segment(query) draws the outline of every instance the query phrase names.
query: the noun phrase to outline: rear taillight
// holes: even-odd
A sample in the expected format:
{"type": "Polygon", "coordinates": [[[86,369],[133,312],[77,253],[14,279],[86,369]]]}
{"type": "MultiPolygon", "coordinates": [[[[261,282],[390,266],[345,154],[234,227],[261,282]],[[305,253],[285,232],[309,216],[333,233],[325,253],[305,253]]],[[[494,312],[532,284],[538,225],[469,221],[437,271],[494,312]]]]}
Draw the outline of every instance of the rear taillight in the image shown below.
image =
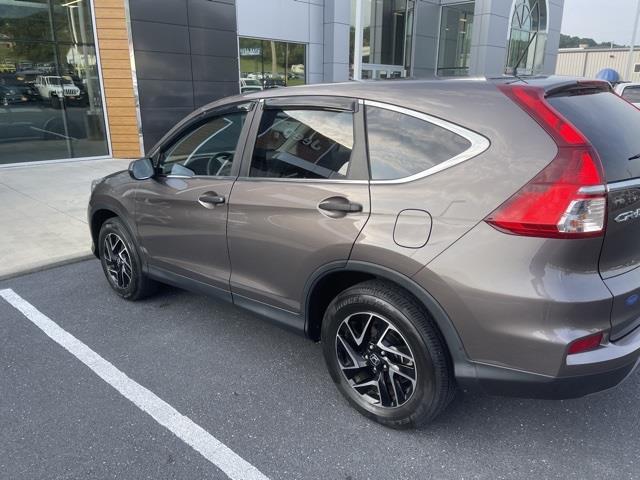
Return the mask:
{"type": "Polygon", "coordinates": [[[551,107],[544,99],[544,91],[535,87],[525,86],[501,85],[500,89],[528,113],[552,136],[558,147],[558,153],[553,161],[502,205],[485,219],[489,224],[504,232],[519,235],[552,238],[581,238],[604,235],[606,214],[606,190],[602,165],[596,152],[580,131],[551,107]]]}

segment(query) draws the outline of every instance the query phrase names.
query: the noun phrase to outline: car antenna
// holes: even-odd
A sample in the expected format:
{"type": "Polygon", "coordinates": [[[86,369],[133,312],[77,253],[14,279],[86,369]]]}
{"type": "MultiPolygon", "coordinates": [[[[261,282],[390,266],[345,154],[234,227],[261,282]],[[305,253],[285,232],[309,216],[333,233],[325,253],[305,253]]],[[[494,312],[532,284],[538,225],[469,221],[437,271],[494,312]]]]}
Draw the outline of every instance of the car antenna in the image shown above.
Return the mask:
{"type": "Polygon", "coordinates": [[[538,32],[534,32],[526,47],[522,52],[520,56],[514,66],[512,72],[512,76],[526,84],[528,82],[518,74],[518,67],[522,62],[525,56],[528,52],[531,45],[533,41],[536,37],[538,32]]]}

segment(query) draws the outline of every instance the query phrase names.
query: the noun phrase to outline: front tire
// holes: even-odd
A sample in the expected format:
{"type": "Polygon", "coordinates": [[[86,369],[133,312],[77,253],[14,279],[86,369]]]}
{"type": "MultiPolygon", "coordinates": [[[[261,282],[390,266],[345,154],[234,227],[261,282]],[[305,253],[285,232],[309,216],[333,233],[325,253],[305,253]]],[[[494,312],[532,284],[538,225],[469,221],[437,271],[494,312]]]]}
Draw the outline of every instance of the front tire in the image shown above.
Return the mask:
{"type": "Polygon", "coordinates": [[[388,282],[373,280],[358,284],[340,293],[330,304],[323,319],[322,330],[323,353],[330,373],[338,388],[354,407],[364,415],[384,425],[394,428],[405,428],[423,425],[430,422],[442,412],[454,397],[456,391],[453,370],[446,345],[436,325],[422,306],[403,290],[388,282]]]}
{"type": "Polygon", "coordinates": [[[133,301],[141,299],[149,295],[155,291],[156,283],[144,275],[142,268],[142,263],[134,240],[121,220],[116,217],[106,220],[100,230],[98,244],[100,258],[104,274],[113,290],[122,298],[133,301]]]}

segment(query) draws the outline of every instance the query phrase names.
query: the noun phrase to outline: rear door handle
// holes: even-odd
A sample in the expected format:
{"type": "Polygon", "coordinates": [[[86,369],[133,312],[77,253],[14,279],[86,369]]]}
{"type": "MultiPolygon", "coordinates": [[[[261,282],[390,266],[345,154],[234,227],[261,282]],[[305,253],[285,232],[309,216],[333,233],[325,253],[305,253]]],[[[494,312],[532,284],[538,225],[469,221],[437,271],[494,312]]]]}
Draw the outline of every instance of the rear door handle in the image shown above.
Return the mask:
{"type": "Polygon", "coordinates": [[[214,192],[207,192],[198,197],[198,202],[203,206],[207,208],[213,208],[217,205],[224,204],[225,202],[225,197],[218,194],[214,192]]]}
{"type": "Polygon", "coordinates": [[[318,208],[322,210],[332,212],[351,213],[355,213],[362,212],[363,207],[360,203],[351,202],[347,199],[343,197],[333,197],[323,201],[319,203],[318,208]]]}

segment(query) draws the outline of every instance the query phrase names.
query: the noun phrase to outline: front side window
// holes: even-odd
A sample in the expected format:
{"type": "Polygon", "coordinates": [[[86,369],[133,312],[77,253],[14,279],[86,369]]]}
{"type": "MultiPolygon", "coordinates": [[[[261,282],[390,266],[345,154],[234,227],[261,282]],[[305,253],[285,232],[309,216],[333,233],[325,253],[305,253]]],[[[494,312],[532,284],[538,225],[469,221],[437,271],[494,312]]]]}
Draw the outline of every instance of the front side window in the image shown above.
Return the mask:
{"type": "Polygon", "coordinates": [[[320,110],[300,110],[266,109],[263,113],[255,145],[250,171],[250,177],[305,179],[346,179],[354,141],[352,113],[320,110]]]}
{"type": "Polygon", "coordinates": [[[372,180],[392,180],[404,178],[423,172],[466,151],[471,145],[470,141],[459,135],[435,124],[402,113],[373,106],[366,106],[366,117],[370,166],[372,180]]]}
{"type": "Polygon", "coordinates": [[[231,169],[235,156],[237,146],[242,130],[246,116],[246,112],[233,112],[212,118],[185,135],[171,146],[164,155],[160,167],[163,174],[190,176],[202,175],[211,176],[227,176],[231,174],[231,169]]]}

